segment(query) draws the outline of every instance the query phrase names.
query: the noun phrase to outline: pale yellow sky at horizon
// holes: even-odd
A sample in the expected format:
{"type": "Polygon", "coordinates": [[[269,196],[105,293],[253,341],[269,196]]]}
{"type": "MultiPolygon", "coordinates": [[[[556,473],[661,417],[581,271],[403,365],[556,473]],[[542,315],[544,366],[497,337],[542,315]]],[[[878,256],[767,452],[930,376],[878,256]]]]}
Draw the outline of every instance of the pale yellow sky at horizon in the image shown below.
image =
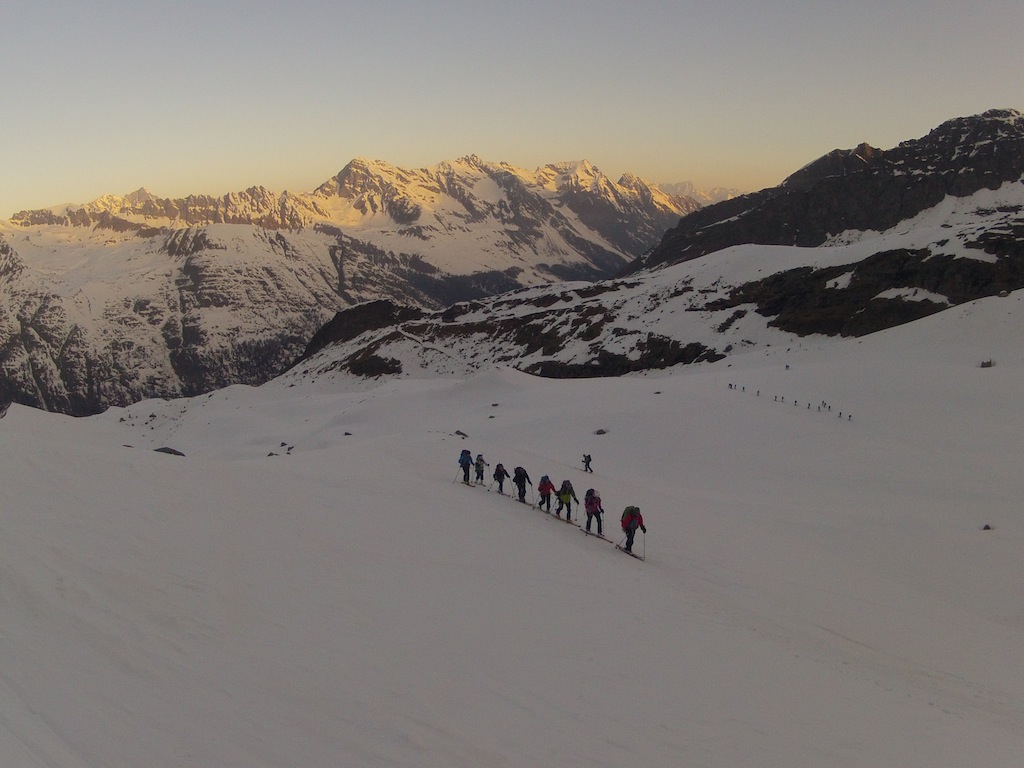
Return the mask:
{"type": "Polygon", "coordinates": [[[82,3],[13,1],[5,8],[0,40],[5,120],[0,121],[0,219],[22,210],[123,194],[143,186],[158,195],[221,194],[259,185],[278,191],[310,191],[356,157],[373,157],[401,167],[424,167],[471,154],[524,167],[585,158],[614,179],[627,170],[656,183],[691,181],[701,188],[726,185],[748,191],[770,186],[822,154],[866,142],[884,149],[921,136],[945,120],[997,108],[1023,108],[1018,35],[1024,28],[1024,4],[997,1],[817,2],[531,2],[295,2],[135,3],[124,0],[88,0],[82,3]]]}

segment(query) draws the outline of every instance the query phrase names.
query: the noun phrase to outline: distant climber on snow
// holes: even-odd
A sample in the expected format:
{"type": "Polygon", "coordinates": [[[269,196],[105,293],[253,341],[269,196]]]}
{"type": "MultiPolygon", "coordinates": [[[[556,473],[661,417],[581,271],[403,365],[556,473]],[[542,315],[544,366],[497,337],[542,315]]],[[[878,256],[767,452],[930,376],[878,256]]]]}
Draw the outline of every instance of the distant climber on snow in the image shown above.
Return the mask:
{"type": "Polygon", "coordinates": [[[584,465],[583,470],[586,472],[593,472],[591,465],[591,461],[592,459],[590,454],[584,454],[582,460],[584,465]]]}

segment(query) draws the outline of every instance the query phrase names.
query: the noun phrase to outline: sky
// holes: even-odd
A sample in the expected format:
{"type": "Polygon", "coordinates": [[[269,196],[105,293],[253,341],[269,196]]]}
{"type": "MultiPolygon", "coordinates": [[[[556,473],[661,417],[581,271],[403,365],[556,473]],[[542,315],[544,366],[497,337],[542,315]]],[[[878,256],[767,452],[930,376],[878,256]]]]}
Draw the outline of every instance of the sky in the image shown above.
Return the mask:
{"type": "Polygon", "coordinates": [[[659,184],[691,180],[701,188],[725,186],[747,191],[772,186],[820,154],[865,142],[884,149],[925,134],[944,120],[997,107],[1024,108],[1018,36],[1024,27],[1024,5],[1015,0],[867,2],[682,2],[678,0],[503,2],[480,1],[354,2],[237,0],[164,2],[12,0],[4,5],[0,27],[0,214],[126,193],[143,186],[158,195],[221,194],[260,184],[275,191],[309,192],[358,156],[416,168],[471,154],[532,169],[553,161],[587,159],[614,179],[627,170],[659,184]]]}

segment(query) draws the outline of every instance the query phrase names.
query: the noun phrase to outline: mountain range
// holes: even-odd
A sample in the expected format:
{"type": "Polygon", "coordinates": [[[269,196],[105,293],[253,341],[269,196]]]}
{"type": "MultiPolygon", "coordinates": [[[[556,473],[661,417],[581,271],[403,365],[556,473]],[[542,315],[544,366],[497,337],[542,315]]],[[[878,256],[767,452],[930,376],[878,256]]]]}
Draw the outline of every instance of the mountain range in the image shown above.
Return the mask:
{"type": "Polygon", "coordinates": [[[706,190],[699,188],[692,181],[659,183],[658,187],[664,192],[673,195],[695,199],[705,206],[731,199],[740,196],[744,192],[735,188],[717,186],[706,190]]]}
{"type": "Polygon", "coordinates": [[[884,152],[862,145],[854,150],[832,152],[793,174],[781,186],[702,208],[684,217],[651,252],[634,261],[617,279],[530,287],[489,298],[458,303],[440,312],[398,307],[382,301],[343,311],[317,334],[298,367],[321,375],[339,369],[368,376],[447,372],[462,375],[480,366],[506,365],[550,378],[606,376],[689,363],[715,362],[754,348],[801,347],[831,338],[865,335],[983,297],[1007,294],[1024,286],[1024,115],[1012,110],[993,110],[980,115],[951,120],[921,138],[884,152]],[[325,359],[316,353],[327,346],[333,350],[325,359]]]}
{"type": "Polygon", "coordinates": [[[222,196],[193,195],[182,199],[163,199],[143,189],[124,196],[108,195],[83,205],[20,212],[0,225],[0,278],[4,300],[0,308],[0,396],[26,404],[80,416],[146,398],[191,395],[235,383],[258,384],[281,372],[301,353],[312,335],[339,310],[381,298],[427,310],[528,285],[611,276],[656,244],[663,231],[700,205],[695,200],[669,195],[632,174],[613,182],[587,161],[551,164],[531,172],[470,156],[412,171],[358,158],[309,194],[273,193],[261,186],[222,196]]]}
{"type": "Polygon", "coordinates": [[[233,383],[260,384],[295,364],[316,376],[341,370],[367,377],[451,373],[499,363],[551,378],[605,376],[690,363],[717,362],[748,348],[813,344],[820,339],[865,335],[976,299],[1024,288],[1024,116],[1009,108],[948,120],[924,136],[885,151],[866,145],[830,152],[798,170],[778,186],[704,206],[627,175],[614,183],[586,161],[549,165],[530,172],[472,157],[413,171],[356,159],[311,193],[274,195],[261,187],[222,197],[159,198],[143,190],[81,206],[22,212],[0,227],[0,276],[6,295],[0,310],[0,395],[27,404],[80,415],[147,398],[198,394],[233,383]]]}

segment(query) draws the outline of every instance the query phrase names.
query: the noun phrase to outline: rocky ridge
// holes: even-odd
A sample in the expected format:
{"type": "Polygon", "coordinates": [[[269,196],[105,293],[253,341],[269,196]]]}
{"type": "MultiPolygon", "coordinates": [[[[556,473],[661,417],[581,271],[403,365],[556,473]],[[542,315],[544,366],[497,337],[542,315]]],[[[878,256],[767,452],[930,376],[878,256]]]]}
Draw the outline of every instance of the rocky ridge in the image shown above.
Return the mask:
{"type": "Polygon", "coordinates": [[[884,231],[940,203],[946,196],[965,197],[983,189],[994,190],[1004,183],[1018,181],[1024,171],[1024,115],[1013,109],[992,109],[982,114],[948,120],[919,139],[906,141],[891,150],[881,150],[864,143],[851,150],[834,150],[792,174],[781,185],[712,205],[685,216],[677,226],[667,232],[655,250],[638,258],[625,272],[697,258],[742,243],[817,247],[847,231],[884,231]]]}

